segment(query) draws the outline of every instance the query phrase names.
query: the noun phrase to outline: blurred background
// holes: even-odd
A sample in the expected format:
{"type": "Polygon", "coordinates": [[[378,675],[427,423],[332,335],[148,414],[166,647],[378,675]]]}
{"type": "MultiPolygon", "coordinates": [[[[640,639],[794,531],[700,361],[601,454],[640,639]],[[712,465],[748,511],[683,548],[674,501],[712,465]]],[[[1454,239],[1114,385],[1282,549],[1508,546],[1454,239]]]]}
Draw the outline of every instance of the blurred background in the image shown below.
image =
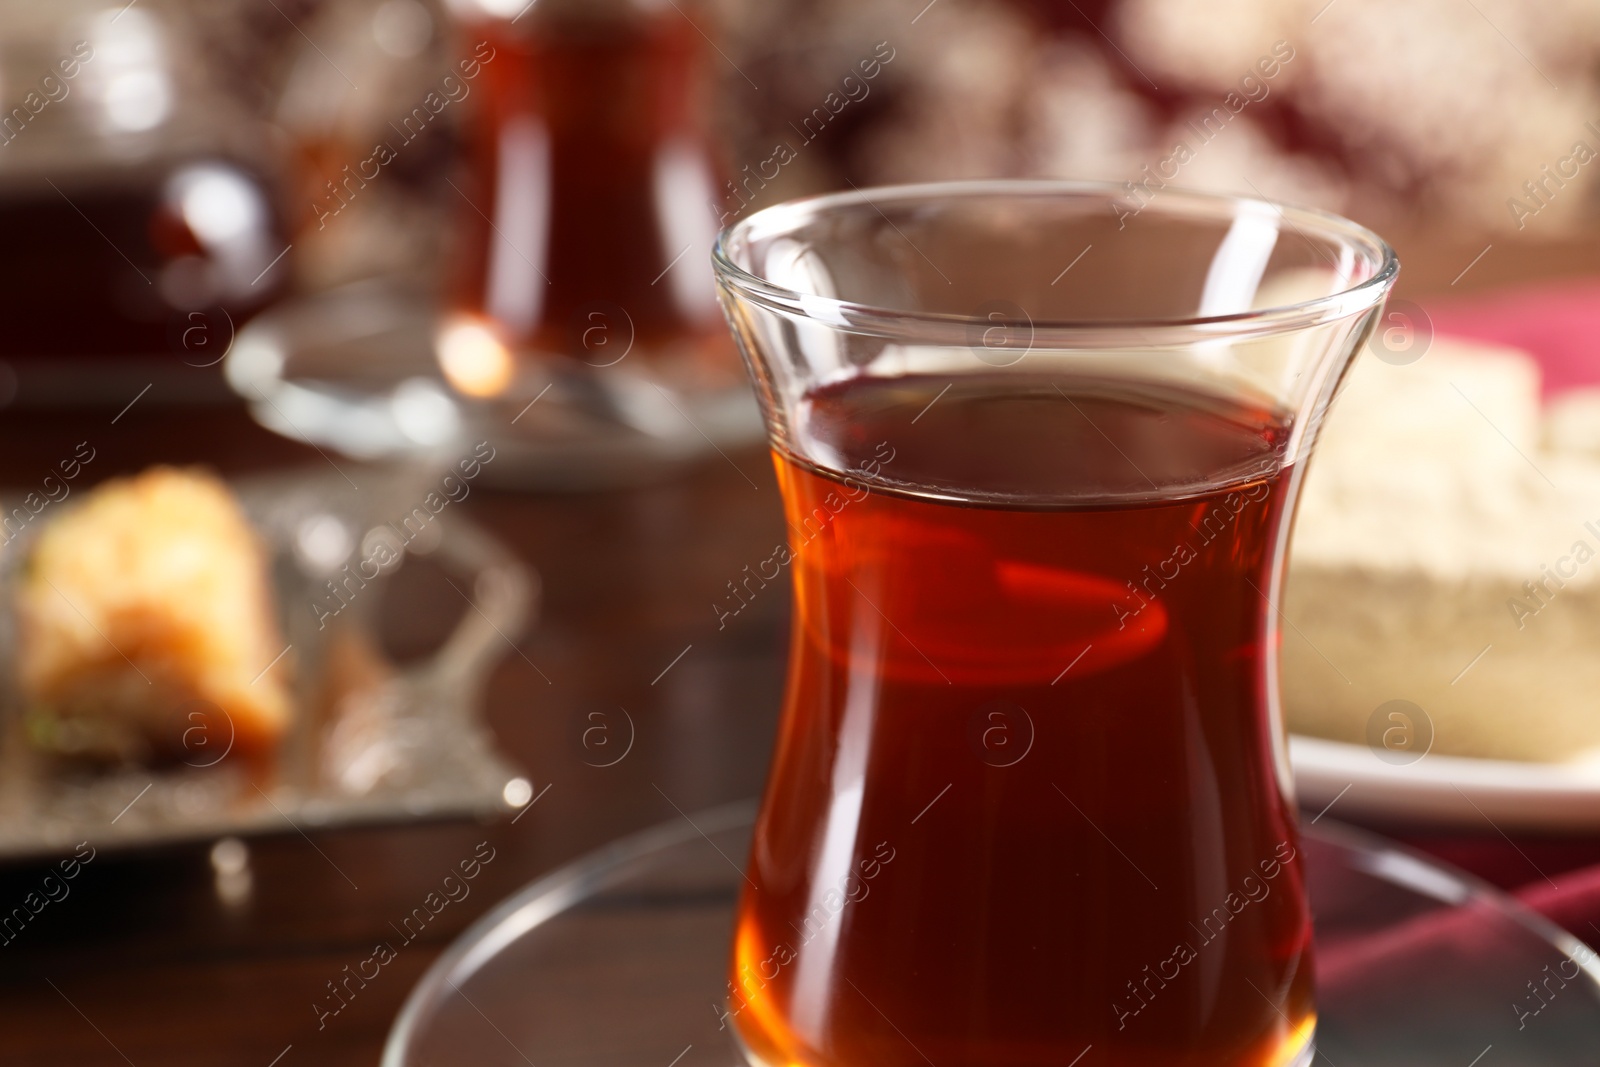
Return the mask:
{"type": "MultiPolygon", "coordinates": [[[[716,226],[792,196],[874,182],[1004,176],[1095,178],[1260,195],[1342,212],[1390,236],[1408,265],[1401,295],[1583,270],[1595,223],[1596,80],[1600,9],[1581,0],[1531,10],[1507,0],[1307,0],[938,1],[908,15],[906,4],[683,0],[532,4],[415,0],[106,5],[70,0],[8,9],[0,44],[0,179],[10,248],[1,295],[5,392],[15,406],[111,402],[158,374],[155,403],[228,399],[221,372],[187,372],[222,355],[237,330],[266,308],[365,282],[407,287],[448,310],[487,314],[514,349],[601,361],[602,339],[635,337],[660,374],[686,375],[684,348],[709,348],[693,386],[714,378],[731,358],[710,304],[708,244],[716,226]],[[1496,251],[1458,278],[1476,253],[1492,243],[1496,251]]],[[[467,331],[442,349],[451,387],[468,395],[516,391],[467,331]]],[[[620,415],[649,432],[649,411],[620,415]]]]}
{"type": "MultiPolygon", "coordinates": [[[[398,779],[381,812],[347,820],[264,791],[237,825],[189,814],[189,830],[98,852],[71,889],[0,946],[0,1061],[23,1064],[371,1064],[407,990],[450,937],[515,886],[620,834],[758,792],[782,689],[788,590],[743,580],[785,535],[755,407],[714,299],[709,253],[718,228],[792,196],[881,183],[1002,176],[1115,180],[1138,203],[1172,185],[1291,201],[1349,215],[1390,239],[1403,261],[1389,354],[1427,351],[1436,330],[1525,349],[1543,366],[1545,393],[1600,381],[1600,4],[1587,0],[596,0],[0,0],[0,483],[23,493],[88,443],[87,485],[157,463],[204,464],[237,479],[311,470],[329,495],[396,480],[421,492],[483,444],[496,456],[453,504],[508,552],[536,604],[525,625],[482,630],[497,664],[471,702],[505,771],[482,803],[435,804],[398,779]],[[332,982],[482,841],[497,855],[472,890],[330,1017],[332,982]]],[[[397,664],[429,656],[488,604],[481,589],[426,571],[400,578],[368,617],[375,647],[397,664]]],[[[1535,834],[1507,867],[1497,827],[1400,830],[1507,886],[1600,858],[1592,835],[1535,834]]],[[[19,849],[0,865],[0,905],[27,898],[43,875],[39,850],[19,849]]],[[[294,552],[316,558],[329,528],[296,520],[294,552]]]]}

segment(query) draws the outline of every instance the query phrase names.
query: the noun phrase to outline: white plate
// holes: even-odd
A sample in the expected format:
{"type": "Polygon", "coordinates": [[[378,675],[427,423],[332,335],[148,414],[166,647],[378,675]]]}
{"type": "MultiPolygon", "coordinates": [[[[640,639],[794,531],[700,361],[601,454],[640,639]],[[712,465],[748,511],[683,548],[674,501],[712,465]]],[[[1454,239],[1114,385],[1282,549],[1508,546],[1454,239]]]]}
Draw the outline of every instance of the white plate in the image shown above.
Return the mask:
{"type": "Polygon", "coordinates": [[[1548,764],[1430,755],[1404,766],[1386,762],[1365,746],[1291,734],[1288,747],[1300,806],[1313,814],[1327,809],[1332,816],[1347,818],[1356,816],[1491,830],[1600,830],[1600,765],[1548,764]]]}

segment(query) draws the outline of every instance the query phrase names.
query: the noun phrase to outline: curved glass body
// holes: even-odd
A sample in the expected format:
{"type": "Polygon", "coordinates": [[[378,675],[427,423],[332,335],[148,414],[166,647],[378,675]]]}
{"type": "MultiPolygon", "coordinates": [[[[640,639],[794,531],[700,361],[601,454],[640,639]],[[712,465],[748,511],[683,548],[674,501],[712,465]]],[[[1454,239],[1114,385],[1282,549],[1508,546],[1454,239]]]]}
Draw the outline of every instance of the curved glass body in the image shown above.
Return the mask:
{"type": "Polygon", "coordinates": [[[1157,201],[1123,202],[1115,188],[1030,182],[869,189],[761,211],[723,234],[716,257],[722,301],[764,404],[791,540],[759,573],[789,569],[796,590],[789,677],[777,748],[748,866],[729,984],[728,1015],[753,1062],[774,1067],[1187,1064],[1265,1067],[1309,1061],[1315,1018],[1307,905],[1276,687],[1277,609],[1290,517],[1314,431],[1398,270],[1392,252],[1372,234],[1334,217],[1257,202],[1164,191],[1157,201]]]}

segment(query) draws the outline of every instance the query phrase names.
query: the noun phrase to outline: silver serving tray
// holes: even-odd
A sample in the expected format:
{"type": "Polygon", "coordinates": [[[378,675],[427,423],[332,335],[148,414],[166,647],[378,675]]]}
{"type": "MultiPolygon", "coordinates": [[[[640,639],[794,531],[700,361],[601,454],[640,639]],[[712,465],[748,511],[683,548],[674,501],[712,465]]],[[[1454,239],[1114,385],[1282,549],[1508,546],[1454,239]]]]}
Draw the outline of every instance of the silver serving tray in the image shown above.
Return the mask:
{"type": "MultiPolygon", "coordinates": [[[[496,813],[524,805],[532,794],[529,782],[497,752],[478,710],[489,669],[506,653],[531,614],[538,578],[449,503],[434,515],[423,505],[430,491],[439,491],[443,470],[360,468],[346,462],[341,468],[288,472],[233,483],[271,558],[271,578],[287,652],[269,669],[290,671],[298,714],[277,760],[266,778],[231,753],[231,725],[217,716],[191,716],[197,725],[183,737],[183,763],[152,770],[134,764],[102,770],[46,754],[27,738],[25,707],[16,687],[14,591],[35,539],[46,524],[76,504],[75,495],[44,508],[0,553],[0,859],[52,854],[87,841],[100,851],[380,822],[496,813]],[[342,648],[376,649],[375,618],[408,609],[389,596],[393,572],[422,560],[436,564],[462,597],[464,612],[445,642],[422,659],[394,665],[379,655],[377,681],[328,697],[342,648]],[[341,605],[325,584],[345,566],[360,560],[374,537],[391,541],[400,557],[349,596],[336,616],[325,609],[341,605]]],[[[7,493],[0,501],[7,515],[20,500],[7,493]]]]}

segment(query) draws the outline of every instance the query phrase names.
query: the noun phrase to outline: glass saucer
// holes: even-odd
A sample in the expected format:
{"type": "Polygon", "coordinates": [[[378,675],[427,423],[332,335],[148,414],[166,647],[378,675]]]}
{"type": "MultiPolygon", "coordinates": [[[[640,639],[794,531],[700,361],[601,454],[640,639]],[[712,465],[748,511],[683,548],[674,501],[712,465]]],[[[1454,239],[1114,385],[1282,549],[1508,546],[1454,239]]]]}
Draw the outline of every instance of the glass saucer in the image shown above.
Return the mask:
{"type": "Polygon", "coordinates": [[[279,434],[360,460],[456,461],[481,440],[492,440],[502,459],[484,471],[485,482],[515,488],[586,490],[650,483],[720,450],[757,445],[766,439],[753,391],[738,368],[712,382],[669,373],[639,359],[587,365],[575,358],[551,361],[519,390],[491,400],[472,400],[450,389],[439,370],[433,343],[437,317],[432,295],[397,282],[369,281],[284,301],[241,327],[222,365],[230,387],[248,402],[254,419],[279,434]]]}
{"type": "MultiPolygon", "coordinates": [[[[622,840],[525,887],[474,924],[436,961],[412,992],[388,1036],[382,1067],[438,1067],[536,1064],[541,1067],[739,1067],[744,1063],[721,1019],[733,915],[751,830],[752,805],[741,804],[687,817],[622,840]]],[[[1304,843],[1317,930],[1319,1016],[1316,1059],[1337,1067],[1547,1067],[1593,1063],[1600,1023],[1600,972],[1594,952],[1572,936],[1483,884],[1370,835],[1326,824],[1306,828],[1304,843]]]]}

